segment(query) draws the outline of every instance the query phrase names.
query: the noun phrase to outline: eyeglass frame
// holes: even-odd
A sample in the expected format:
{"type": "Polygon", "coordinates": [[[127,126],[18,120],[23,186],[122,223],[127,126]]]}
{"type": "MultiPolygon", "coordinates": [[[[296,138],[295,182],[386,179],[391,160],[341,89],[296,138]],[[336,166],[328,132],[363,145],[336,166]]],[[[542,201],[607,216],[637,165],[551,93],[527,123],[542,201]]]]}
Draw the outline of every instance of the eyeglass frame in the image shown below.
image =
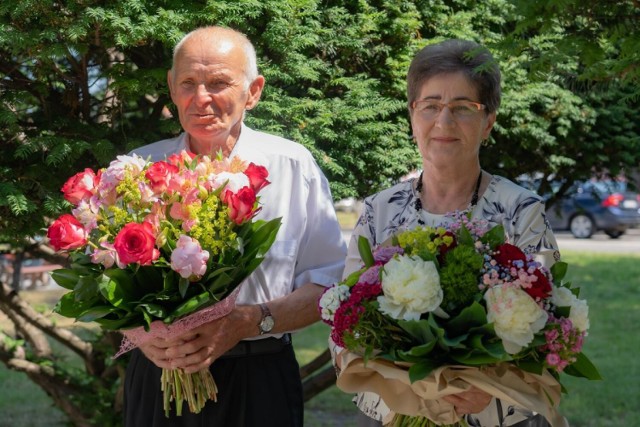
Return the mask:
{"type": "Polygon", "coordinates": [[[427,102],[439,105],[439,110],[434,116],[430,118],[432,120],[436,118],[441,114],[445,107],[449,109],[452,117],[457,120],[461,119],[465,119],[473,117],[479,112],[487,110],[487,105],[473,101],[463,99],[455,100],[445,103],[440,102],[434,99],[423,99],[421,100],[413,101],[411,105],[412,109],[413,110],[423,114],[424,110],[418,110],[415,106],[419,103],[427,102]],[[461,103],[473,105],[476,109],[471,116],[466,116],[458,117],[451,108],[451,104],[455,104],[457,103],[461,103]]]}

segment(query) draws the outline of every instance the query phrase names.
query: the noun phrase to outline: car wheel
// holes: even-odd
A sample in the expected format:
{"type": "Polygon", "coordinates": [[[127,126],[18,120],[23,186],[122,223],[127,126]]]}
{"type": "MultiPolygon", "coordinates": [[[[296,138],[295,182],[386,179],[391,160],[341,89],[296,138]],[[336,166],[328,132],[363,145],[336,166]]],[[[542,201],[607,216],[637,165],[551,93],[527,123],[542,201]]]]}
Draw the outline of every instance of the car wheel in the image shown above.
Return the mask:
{"type": "Polygon", "coordinates": [[[589,216],[582,214],[578,214],[571,219],[570,224],[570,230],[575,238],[583,239],[590,238],[594,232],[595,227],[593,220],[589,216]]]}
{"type": "Polygon", "coordinates": [[[615,239],[616,239],[623,235],[625,232],[625,230],[606,230],[604,231],[610,238],[615,239]]]}

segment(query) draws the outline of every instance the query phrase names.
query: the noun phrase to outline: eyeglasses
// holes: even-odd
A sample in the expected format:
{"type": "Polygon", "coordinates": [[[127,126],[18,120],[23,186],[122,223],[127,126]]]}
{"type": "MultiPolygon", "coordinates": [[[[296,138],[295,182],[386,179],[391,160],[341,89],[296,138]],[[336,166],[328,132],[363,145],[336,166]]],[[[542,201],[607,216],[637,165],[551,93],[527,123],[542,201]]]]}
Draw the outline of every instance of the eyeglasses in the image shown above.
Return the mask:
{"type": "Polygon", "coordinates": [[[486,105],[470,101],[462,100],[458,100],[447,103],[442,103],[435,100],[428,99],[426,100],[413,101],[413,109],[419,113],[424,119],[431,120],[436,118],[446,106],[455,120],[463,120],[471,118],[475,116],[480,112],[486,109],[486,105]]]}

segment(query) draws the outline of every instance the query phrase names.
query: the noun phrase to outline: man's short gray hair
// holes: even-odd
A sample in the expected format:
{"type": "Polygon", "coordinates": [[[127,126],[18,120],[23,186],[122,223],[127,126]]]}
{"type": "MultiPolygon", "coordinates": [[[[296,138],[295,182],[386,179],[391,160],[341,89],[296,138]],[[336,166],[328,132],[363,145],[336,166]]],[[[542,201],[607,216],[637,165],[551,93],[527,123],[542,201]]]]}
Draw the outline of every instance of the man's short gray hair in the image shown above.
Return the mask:
{"type": "MultiPolygon", "coordinates": [[[[245,74],[246,80],[244,85],[246,91],[250,85],[259,75],[257,64],[257,58],[255,48],[248,38],[242,33],[236,30],[230,28],[219,26],[208,26],[199,28],[188,33],[176,44],[173,50],[173,63],[174,65],[179,54],[186,41],[197,36],[204,36],[209,37],[218,36],[225,37],[228,39],[232,39],[236,42],[240,43],[245,54],[246,62],[245,74]]],[[[173,64],[172,69],[173,72],[173,64]]]]}

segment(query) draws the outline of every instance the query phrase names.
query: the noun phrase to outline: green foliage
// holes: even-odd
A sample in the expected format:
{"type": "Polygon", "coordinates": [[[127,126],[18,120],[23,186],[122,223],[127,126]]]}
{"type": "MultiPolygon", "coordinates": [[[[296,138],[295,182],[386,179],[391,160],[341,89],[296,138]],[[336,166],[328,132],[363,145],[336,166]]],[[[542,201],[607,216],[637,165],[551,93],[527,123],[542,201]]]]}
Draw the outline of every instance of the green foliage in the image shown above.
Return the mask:
{"type": "Polygon", "coordinates": [[[562,7],[553,2],[441,0],[389,1],[246,0],[197,2],[122,0],[106,3],[95,0],[51,3],[44,0],[12,1],[0,5],[0,205],[0,239],[18,244],[24,237],[41,235],[49,220],[64,211],[59,189],[67,178],[86,167],[104,167],[116,156],[143,144],[174,135],[180,131],[170,99],[165,85],[173,44],[194,27],[213,24],[228,25],[246,33],[256,46],[260,69],[268,81],[262,100],[246,119],[250,126],[297,140],[309,148],[329,179],[335,198],[367,195],[387,186],[421,163],[411,140],[406,111],[405,75],[412,56],[422,46],[449,37],[470,38],[490,46],[498,58],[504,74],[503,103],[490,145],[481,151],[483,167],[512,178],[522,173],[540,172],[569,180],[590,176],[592,169],[616,172],[638,164],[637,86],[637,26],[638,10],[627,0],[612,7],[590,0],[591,16],[583,1],[565,0],[562,7]],[[596,91],[587,91],[594,79],[609,82],[596,91]]]}

